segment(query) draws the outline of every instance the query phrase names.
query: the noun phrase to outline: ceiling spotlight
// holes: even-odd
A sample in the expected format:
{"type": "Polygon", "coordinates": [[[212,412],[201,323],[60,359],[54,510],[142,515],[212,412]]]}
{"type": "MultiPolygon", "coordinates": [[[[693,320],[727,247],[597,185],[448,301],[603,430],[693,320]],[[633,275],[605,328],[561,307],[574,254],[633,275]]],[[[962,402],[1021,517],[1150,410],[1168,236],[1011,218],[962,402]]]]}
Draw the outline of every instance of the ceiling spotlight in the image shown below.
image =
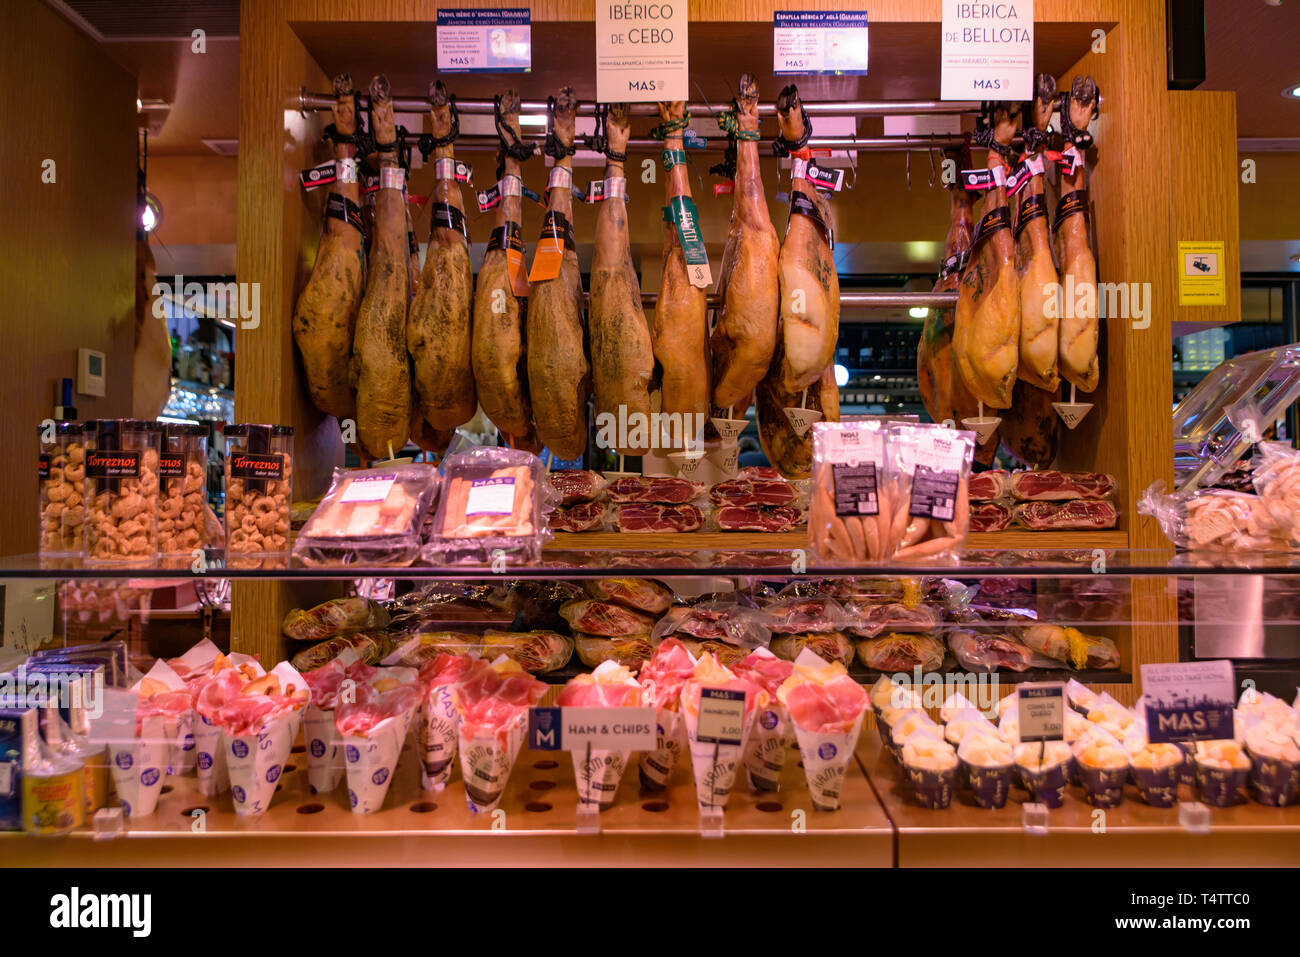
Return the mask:
{"type": "Polygon", "coordinates": [[[920,306],[909,307],[909,317],[916,319],[925,319],[928,315],[928,307],[920,306]]]}
{"type": "Polygon", "coordinates": [[[834,364],[834,375],[837,387],[843,387],[847,385],[849,380],[849,371],[845,366],[838,364],[834,364]]]}
{"type": "Polygon", "coordinates": [[[146,232],[154,232],[162,220],[162,210],[161,203],[153,193],[146,193],[143,207],[141,213],[141,228],[146,232]]]}
{"type": "Polygon", "coordinates": [[[1300,84],[1295,84],[1283,90],[1282,95],[1288,98],[1300,98],[1300,84]]]}

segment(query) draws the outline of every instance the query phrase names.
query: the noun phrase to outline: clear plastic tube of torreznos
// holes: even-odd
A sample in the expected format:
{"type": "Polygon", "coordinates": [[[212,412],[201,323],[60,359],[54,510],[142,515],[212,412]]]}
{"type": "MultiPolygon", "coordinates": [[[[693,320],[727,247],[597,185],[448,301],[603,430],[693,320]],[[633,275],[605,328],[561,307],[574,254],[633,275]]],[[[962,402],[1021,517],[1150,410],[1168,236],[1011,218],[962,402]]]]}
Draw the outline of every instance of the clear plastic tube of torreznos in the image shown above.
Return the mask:
{"type": "Polygon", "coordinates": [[[159,486],[158,469],[163,427],[160,423],[141,420],[113,419],[93,422],[93,433],[86,431],[85,478],[84,495],[88,511],[85,532],[86,557],[89,562],[150,566],[157,558],[157,505],[159,486]]]}
{"type": "Polygon", "coordinates": [[[168,423],[165,428],[165,442],[159,465],[160,489],[158,516],[159,553],[164,556],[180,556],[191,561],[195,549],[204,549],[210,544],[206,518],[206,488],[208,427],[192,423],[168,423]]]}
{"type": "Polygon", "coordinates": [[[72,422],[52,422],[39,426],[39,553],[48,556],[77,556],[83,552],[86,510],[83,498],[85,448],[82,425],[72,422]]]}
{"type": "Polygon", "coordinates": [[[266,559],[284,559],[289,552],[289,528],[292,485],[293,427],[280,425],[240,424],[225,426],[226,452],[226,509],[227,563],[234,562],[236,567],[258,564],[266,559]]]}
{"type": "Polygon", "coordinates": [[[885,453],[885,427],[875,420],[817,422],[813,427],[813,458],[808,526],[810,550],[814,561],[822,565],[859,565],[887,561],[890,555],[888,511],[883,496],[885,453]]]}
{"type": "Polygon", "coordinates": [[[890,512],[890,540],[893,546],[892,557],[895,562],[951,560],[963,553],[969,526],[969,478],[976,441],[975,433],[926,424],[897,424],[889,428],[886,437],[886,495],[890,512]]]}

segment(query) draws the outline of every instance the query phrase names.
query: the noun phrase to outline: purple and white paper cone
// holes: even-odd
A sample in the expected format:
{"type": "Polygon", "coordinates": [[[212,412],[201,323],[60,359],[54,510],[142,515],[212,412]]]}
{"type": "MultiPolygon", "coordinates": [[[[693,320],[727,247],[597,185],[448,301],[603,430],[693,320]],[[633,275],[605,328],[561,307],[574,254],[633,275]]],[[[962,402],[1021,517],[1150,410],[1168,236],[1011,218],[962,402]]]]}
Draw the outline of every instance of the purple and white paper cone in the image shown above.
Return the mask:
{"type": "Polygon", "coordinates": [[[417,718],[417,751],[421,764],[420,780],[422,790],[439,792],[445,788],[450,778],[457,751],[460,717],[452,699],[451,686],[441,686],[430,689],[421,706],[417,718]]]}
{"type": "Polygon", "coordinates": [[[272,721],[263,732],[255,735],[239,736],[222,735],[222,743],[228,770],[232,797],[237,815],[250,816],[263,813],[270,807],[283,767],[289,756],[293,739],[291,733],[298,722],[293,715],[285,715],[272,721]]]}
{"type": "Polygon", "coordinates": [[[339,736],[335,726],[333,710],[322,710],[313,703],[308,703],[304,717],[307,758],[308,780],[312,794],[332,792],[338,785],[344,775],[343,758],[339,743],[339,736]]]}
{"type": "Polygon", "coordinates": [[[688,748],[683,715],[677,710],[656,709],[656,720],[657,748],[653,751],[642,753],[639,760],[639,773],[642,785],[651,790],[661,790],[667,787],[680,757],[688,748]]]}
{"type": "Polygon", "coordinates": [[[757,791],[777,791],[785,761],[791,729],[787,708],[774,699],[764,707],[756,710],[745,757],[745,766],[750,789],[757,791]]]}
{"type": "Polygon", "coordinates": [[[163,784],[170,747],[163,716],[157,715],[141,720],[140,736],[130,739],[109,741],[109,757],[114,786],[127,817],[143,817],[154,813],[163,784]]]}
{"type": "Polygon", "coordinates": [[[194,730],[194,712],[192,709],[181,716],[167,716],[165,723],[165,731],[170,744],[168,773],[173,776],[180,776],[194,770],[196,746],[194,730]]]}
{"type": "Polygon", "coordinates": [[[579,805],[583,806],[596,805],[600,811],[608,810],[614,804],[618,788],[629,761],[630,752],[594,748],[590,753],[590,764],[586,752],[572,752],[572,759],[577,788],[579,805]]]}
{"type": "Polygon", "coordinates": [[[409,714],[403,714],[386,719],[378,724],[369,736],[342,736],[340,740],[347,776],[349,804],[355,813],[373,813],[381,809],[392,782],[393,774],[409,722],[409,714]]]}
{"type": "Polygon", "coordinates": [[[193,714],[193,727],[196,757],[195,766],[200,793],[206,796],[214,796],[229,790],[230,783],[224,748],[221,741],[222,735],[220,729],[195,710],[193,714]]]}
{"type": "Polygon", "coordinates": [[[698,717],[687,713],[684,716],[696,787],[699,808],[725,808],[739,768],[743,760],[752,722],[743,722],[741,745],[716,744],[698,741],[698,717]]]}
{"type": "Polygon", "coordinates": [[[798,741],[806,778],[814,808],[818,810],[831,811],[840,809],[841,791],[847,768],[853,756],[862,726],[863,716],[859,715],[850,731],[842,733],[825,733],[805,730],[794,724],[795,735],[798,741]]]}
{"type": "Polygon", "coordinates": [[[527,714],[523,713],[506,731],[503,736],[493,735],[472,738],[467,736],[463,723],[458,730],[458,749],[468,808],[472,814],[491,812],[496,808],[503,794],[517,756],[527,732],[527,714]]]}

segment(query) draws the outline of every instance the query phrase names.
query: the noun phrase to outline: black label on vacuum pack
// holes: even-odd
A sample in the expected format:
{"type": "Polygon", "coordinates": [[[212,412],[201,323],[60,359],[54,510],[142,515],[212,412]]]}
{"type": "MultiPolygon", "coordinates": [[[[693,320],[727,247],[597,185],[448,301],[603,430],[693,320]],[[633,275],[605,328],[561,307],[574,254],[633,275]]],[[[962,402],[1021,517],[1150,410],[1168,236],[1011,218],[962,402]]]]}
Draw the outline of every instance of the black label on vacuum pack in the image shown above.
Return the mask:
{"type": "Polygon", "coordinates": [[[41,479],[49,479],[50,473],[52,458],[50,454],[41,453],[39,456],[38,474],[41,479]]]}
{"type": "Polygon", "coordinates": [[[159,461],[158,474],[160,478],[176,478],[185,476],[185,459],[183,453],[175,452],[165,452],[160,455],[159,461]]]}
{"type": "Polygon", "coordinates": [[[952,521],[954,517],[955,502],[960,479],[959,474],[954,471],[936,471],[922,465],[917,465],[914,472],[909,512],[910,516],[933,518],[940,521],[952,521]]]}
{"type": "Polygon", "coordinates": [[[230,456],[230,474],[231,478],[280,480],[283,476],[283,456],[275,453],[268,454],[236,452],[230,456]]]}
{"type": "Polygon", "coordinates": [[[878,514],[877,483],[875,463],[866,463],[858,465],[832,464],[834,487],[835,509],[837,516],[869,516],[878,514]]]}
{"type": "Polygon", "coordinates": [[[138,477],[140,473],[140,453],[137,449],[125,451],[88,451],[85,460],[85,476],[92,478],[103,478],[138,477]]]}

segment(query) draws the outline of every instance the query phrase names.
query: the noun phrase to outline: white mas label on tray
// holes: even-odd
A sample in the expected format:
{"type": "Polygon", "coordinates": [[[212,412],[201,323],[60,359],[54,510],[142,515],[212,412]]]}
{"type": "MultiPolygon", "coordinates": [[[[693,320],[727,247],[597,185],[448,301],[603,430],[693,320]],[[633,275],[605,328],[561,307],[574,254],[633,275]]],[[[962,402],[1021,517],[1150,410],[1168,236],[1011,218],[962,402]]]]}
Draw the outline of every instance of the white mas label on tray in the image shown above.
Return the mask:
{"type": "Polygon", "coordinates": [[[341,496],[341,502],[377,502],[385,500],[396,478],[396,473],[386,473],[377,475],[352,478],[341,496]]]}
{"type": "Polygon", "coordinates": [[[1234,737],[1233,716],[1235,685],[1232,663],[1226,660],[1141,665],[1141,676],[1145,701],[1148,739],[1152,744],[1201,739],[1230,739],[1234,737]]]}
{"type": "Polygon", "coordinates": [[[610,0],[596,0],[596,99],[601,102],[656,102],[688,99],[688,8],[686,0],[657,3],[617,3],[610,0]]]}
{"type": "Polygon", "coordinates": [[[529,742],[533,750],[563,750],[582,754],[588,747],[594,750],[629,751],[654,751],[657,746],[656,717],[654,707],[536,707],[530,709],[529,742]]]}
{"type": "Polygon", "coordinates": [[[439,72],[483,72],[487,73],[526,72],[531,71],[531,40],[530,9],[439,9],[437,16],[437,64],[439,72]]]}
{"type": "Polygon", "coordinates": [[[705,687],[701,689],[697,741],[704,743],[738,746],[742,744],[744,728],[746,696],[745,691],[705,687]]]}
{"type": "Polygon", "coordinates": [[[1017,698],[1021,741],[1047,741],[1064,740],[1064,683],[1054,683],[1023,684],[1018,687],[1017,698]]]}
{"type": "Polygon", "coordinates": [[[481,515],[512,515],[515,491],[515,478],[488,478],[472,480],[468,493],[465,509],[466,517],[481,515]]]}
{"type": "Polygon", "coordinates": [[[1006,2],[978,2],[974,0],[943,0],[941,55],[941,100],[1030,100],[1033,96],[1033,62],[1034,0],[1010,0],[1006,2]]]}
{"type": "Polygon", "coordinates": [[[775,76],[819,74],[865,75],[868,71],[868,15],[866,11],[776,11],[774,15],[774,72],[775,76]]]}

